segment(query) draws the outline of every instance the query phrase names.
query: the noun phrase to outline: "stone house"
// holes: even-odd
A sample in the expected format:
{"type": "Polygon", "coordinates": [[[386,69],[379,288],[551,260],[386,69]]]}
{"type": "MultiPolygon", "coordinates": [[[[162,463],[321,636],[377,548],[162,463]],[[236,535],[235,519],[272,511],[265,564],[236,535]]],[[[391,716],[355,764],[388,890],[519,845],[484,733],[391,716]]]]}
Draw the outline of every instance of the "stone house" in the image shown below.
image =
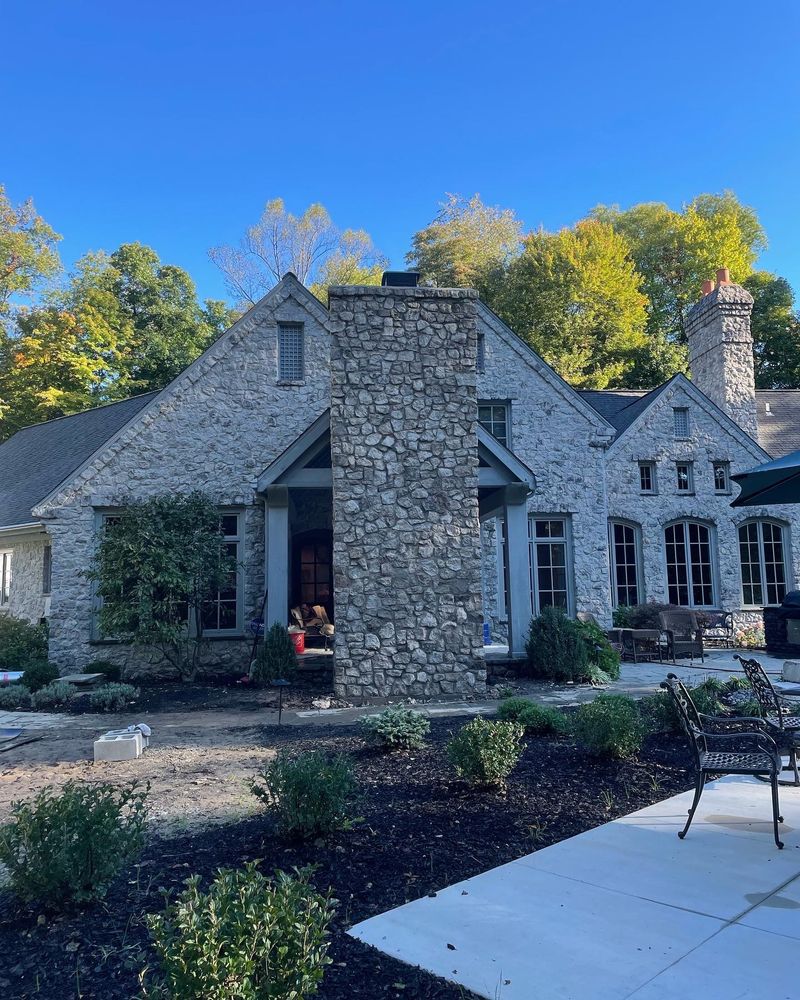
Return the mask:
{"type": "Polygon", "coordinates": [[[338,692],[354,699],[391,696],[428,697],[479,693],[485,682],[482,625],[520,654],[531,616],[550,603],[609,622],[614,605],[654,600],[733,611],[744,621],[796,585],[800,555],[800,519],[794,507],[731,510],[731,474],[800,447],[800,392],[757,392],[754,387],[749,294],[721,273],[688,317],[693,381],[679,375],[650,392],[576,392],[468,290],[407,287],[407,276],[387,276],[385,287],[331,287],[327,309],[289,274],[166,389],[24,429],[0,446],[0,612],[49,622],[51,659],[66,673],[100,658],[121,660],[132,674],[152,668],[146,654],[98,634],[98,599],[86,574],[102,523],[130,498],[202,488],[219,504],[224,539],[237,558],[236,581],[208,607],[206,626],[213,670],[245,670],[251,646],[250,624],[267,593],[266,622],[288,624],[290,608],[301,602],[324,605],[336,624],[335,682],[338,692]]]}

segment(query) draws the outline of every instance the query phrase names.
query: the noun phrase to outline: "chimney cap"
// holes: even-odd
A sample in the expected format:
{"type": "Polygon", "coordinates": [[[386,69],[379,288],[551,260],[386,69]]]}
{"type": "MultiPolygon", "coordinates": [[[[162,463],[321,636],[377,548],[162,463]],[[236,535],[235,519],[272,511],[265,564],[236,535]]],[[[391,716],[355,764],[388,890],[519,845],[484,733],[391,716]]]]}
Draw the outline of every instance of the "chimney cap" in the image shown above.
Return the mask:
{"type": "Polygon", "coordinates": [[[717,268],[716,277],[716,283],[718,287],[725,284],[730,284],[731,282],[729,269],[727,267],[717,268]]]}
{"type": "Polygon", "coordinates": [[[420,278],[420,272],[412,270],[402,271],[394,271],[388,270],[383,272],[381,283],[382,286],[397,287],[418,287],[420,278]]]}

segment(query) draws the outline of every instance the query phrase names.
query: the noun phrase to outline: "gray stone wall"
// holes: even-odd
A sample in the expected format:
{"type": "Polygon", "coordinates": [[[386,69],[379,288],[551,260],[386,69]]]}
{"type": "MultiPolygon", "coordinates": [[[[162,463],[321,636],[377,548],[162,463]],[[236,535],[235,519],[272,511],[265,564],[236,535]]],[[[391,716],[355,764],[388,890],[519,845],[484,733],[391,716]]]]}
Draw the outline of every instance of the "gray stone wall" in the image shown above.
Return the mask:
{"type": "MultiPolygon", "coordinates": [[[[759,448],[742,435],[722,425],[712,406],[703,406],[687,384],[678,382],[672,389],[665,390],[642,421],[618,441],[608,453],[608,517],[630,520],[641,527],[645,599],[660,602],[667,600],[666,561],[663,538],[664,526],[671,521],[685,518],[698,519],[712,525],[716,554],[718,604],[722,609],[740,612],[742,624],[752,620],[753,614],[742,609],[741,579],[737,529],[743,521],[753,518],[771,518],[786,526],[790,550],[789,559],[795,581],[800,573],[800,512],[795,505],[736,509],[729,507],[734,493],[719,495],[714,491],[713,462],[728,461],[733,474],[766,460],[759,448]],[[675,463],[679,461],[693,461],[694,495],[682,495],[677,492],[675,463]],[[692,438],[688,441],[675,440],[672,409],[677,406],[689,407],[692,438]],[[641,495],[639,479],[639,461],[656,462],[657,495],[641,495]]],[[[795,585],[790,579],[789,590],[795,585]]]]}
{"type": "Polygon", "coordinates": [[[330,327],[333,338],[331,366],[331,437],[333,473],[334,572],[337,604],[336,689],[341,695],[358,700],[384,696],[434,697],[480,693],[485,681],[481,637],[481,592],[479,539],[476,374],[476,293],[466,290],[343,287],[330,289],[330,327]]]}
{"type": "Polygon", "coordinates": [[[750,329],[750,317],[754,299],[744,288],[735,284],[720,284],[689,310],[686,320],[690,367],[693,382],[750,436],[758,440],[754,373],[753,342],[750,329]]]}
{"type": "MultiPolygon", "coordinates": [[[[245,584],[244,625],[260,606],[264,584],[264,507],[254,494],[258,475],[329,405],[329,340],[326,310],[293,279],[285,279],[263,304],[250,312],[112,442],[110,447],[42,511],[53,539],[53,594],[51,608],[51,657],[64,672],[83,667],[97,656],[122,661],[131,675],[159,670],[148,654],[117,645],[92,644],[93,591],[86,575],[96,541],[96,509],[120,505],[128,497],[147,497],[166,491],[206,490],[221,505],[244,511],[246,527],[243,557],[245,584]],[[283,385],[277,379],[277,321],[304,323],[306,348],[306,378],[302,384],[283,385]]],[[[213,640],[210,659],[215,671],[245,669],[252,637],[246,632],[240,639],[213,640]]]]}
{"type": "Polygon", "coordinates": [[[42,531],[20,536],[11,536],[6,540],[0,539],[0,551],[10,551],[12,555],[12,577],[9,605],[0,611],[33,622],[38,622],[48,614],[50,597],[43,594],[43,562],[45,545],[50,541],[42,531]]]}

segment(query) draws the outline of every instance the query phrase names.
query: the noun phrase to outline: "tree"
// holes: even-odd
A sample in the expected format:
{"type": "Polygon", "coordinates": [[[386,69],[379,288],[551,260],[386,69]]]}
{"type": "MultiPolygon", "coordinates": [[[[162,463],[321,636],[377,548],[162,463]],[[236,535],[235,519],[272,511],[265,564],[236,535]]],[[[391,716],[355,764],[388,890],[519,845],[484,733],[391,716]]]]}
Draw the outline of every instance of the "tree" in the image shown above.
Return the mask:
{"type": "Polygon", "coordinates": [[[646,299],[640,289],[641,279],[629,257],[626,241],[610,225],[596,221],[581,221],[573,228],[551,233],[541,230],[526,237],[522,254],[510,262],[493,292],[491,304],[501,317],[571,384],[588,389],[620,385],[646,343],[646,299]]]}
{"type": "Polygon", "coordinates": [[[494,272],[500,271],[519,253],[522,236],[521,224],[512,210],[484,205],[477,193],[468,200],[459,195],[449,193],[432,222],[412,237],[412,248],[406,256],[406,262],[421,272],[423,279],[441,287],[472,287],[483,291],[494,272]]]}
{"type": "Polygon", "coordinates": [[[98,615],[101,632],[137,646],[150,648],[185,680],[195,679],[208,643],[204,638],[204,611],[237,570],[235,560],[226,553],[220,529],[220,511],[206,494],[197,491],[187,494],[164,494],[145,500],[130,500],[104,527],[90,573],[103,602],[98,615]]]}
{"type": "Polygon", "coordinates": [[[319,203],[312,204],[298,217],[287,211],[283,199],[278,198],[267,202],[261,217],[256,224],[248,228],[238,246],[223,245],[209,249],[209,257],[222,271],[231,294],[246,305],[255,303],[288,272],[292,272],[304,285],[323,284],[327,265],[333,271],[371,269],[382,265],[385,261],[374,249],[371,239],[365,232],[348,230],[341,232],[334,224],[327,210],[319,203]]]}
{"type": "Polygon", "coordinates": [[[11,297],[16,294],[29,294],[39,288],[46,280],[55,276],[60,268],[60,260],[55,246],[61,238],[36,211],[33,202],[29,199],[15,208],[7,197],[4,186],[0,185],[0,319],[9,313],[11,297]]]}
{"type": "Polygon", "coordinates": [[[761,388],[800,388],[800,318],[794,308],[794,295],[789,284],[785,279],[763,271],[756,271],[744,281],[744,286],[754,297],[751,326],[754,343],[756,387],[761,388]]]}
{"type": "Polygon", "coordinates": [[[609,224],[626,239],[634,262],[643,279],[642,289],[647,297],[648,332],[684,344],[686,339],[684,321],[686,311],[699,298],[702,280],[714,277],[717,267],[729,267],[733,281],[742,282],[751,274],[759,253],[766,245],[766,237],[754,210],[741,204],[731,191],[719,195],[701,194],[678,212],[661,203],[642,203],[623,211],[617,206],[596,206],[589,217],[609,224]]]}
{"type": "Polygon", "coordinates": [[[310,285],[310,290],[323,302],[327,302],[327,290],[330,286],[341,285],[380,285],[383,273],[388,265],[388,260],[375,252],[371,239],[364,230],[347,230],[341,234],[340,245],[331,254],[320,267],[318,279],[310,285]]]}

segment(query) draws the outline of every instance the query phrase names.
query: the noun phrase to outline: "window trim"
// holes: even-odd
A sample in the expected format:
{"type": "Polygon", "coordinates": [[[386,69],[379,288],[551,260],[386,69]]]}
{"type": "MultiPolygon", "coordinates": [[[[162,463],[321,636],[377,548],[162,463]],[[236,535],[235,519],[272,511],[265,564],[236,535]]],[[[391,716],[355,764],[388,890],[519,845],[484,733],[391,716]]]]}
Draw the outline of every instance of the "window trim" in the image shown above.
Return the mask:
{"type": "Polygon", "coordinates": [[[689,407],[685,406],[673,407],[673,427],[675,440],[687,440],[691,439],[691,425],[689,407]],[[686,429],[685,433],[681,433],[678,426],[679,414],[685,415],[686,425],[686,429]]]}
{"type": "Polygon", "coordinates": [[[42,596],[51,596],[52,592],[52,543],[47,543],[43,546],[42,561],[42,596]]]}
{"type": "Polygon", "coordinates": [[[730,461],[724,460],[716,460],[711,463],[712,467],[712,477],[715,495],[731,495],[730,461]],[[716,475],[718,468],[722,468],[725,478],[725,484],[724,488],[717,488],[716,475]]]}
{"type": "MultiPolygon", "coordinates": [[[[512,422],[511,399],[478,399],[478,415],[479,417],[481,407],[502,407],[505,412],[504,416],[506,441],[504,442],[497,438],[500,443],[509,450],[512,450],[512,422]]],[[[478,423],[494,437],[496,437],[493,431],[478,419],[478,423]]],[[[494,419],[490,423],[495,424],[494,419]]]]}
{"type": "Polygon", "coordinates": [[[768,517],[749,517],[735,525],[740,585],[740,596],[742,610],[759,610],[765,607],[776,607],[780,604],[749,604],[745,602],[742,566],[740,530],[750,525],[756,525],[762,591],[763,595],[767,596],[766,588],[765,557],[763,533],[763,525],[768,523],[780,529],[781,535],[785,593],[791,589],[792,567],[790,548],[791,540],[791,532],[788,524],[776,518],[768,517]]]}
{"type": "Polygon", "coordinates": [[[564,610],[568,617],[574,617],[575,613],[574,553],[571,515],[562,513],[549,514],[541,512],[528,512],[529,577],[530,583],[531,606],[534,618],[541,613],[538,584],[538,565],[535,547],[537,542],[533,526],[538,521],[561,521],[564,525],[565,565],[567,606],[564,610]]]}
{"type": "Polygon", "coordinates": [[[13,571],[12,567],[14,550],[10,549],[0,549],[0,611],[5,612],[10,608],[11,600],[11,591],[13,579],[13,571]]]}
{"type": "Polygon", "coordinates": [[[616,553],[613,530],[615,525],[620,525],[633,531],[634,539],[635,567],[635,582],[637,594],[637,604],[645,603],[647,599],[644,583],[643,564],[643,552],[642,529],[640,524],[625,518],[615,517],[609,517],[608,523],[609,566],[610,576],[612,608],[620,607],[617,591],[616,562],[616,553]]]}
{"type": "Polygon", "coordinates": [[[681,496],[690,496],[695,494],[694,471],[694,462],[691,460],[676,460],[675,465],[675,492],[681,496]],[[678,469],[682,466],[686,466],[687,470],[687,489],[681,489],[679,485],[679,476],[678,469]]]}
{"type": "Polygon", "coordinates": [[[657,463],[652,460],[641,460],[638,462],[639,478],[639,494],[647,496],[658,494],[657,473],[657,463]],[[645,489],[642,486],[642,470],[645,468],[649,469],[651,478],[651,489],[645,489]]]}
{"type": "Polygon", "coordinates": [[[276,328],[277,360],[277,383],[285,385],[297,385],[304,384],[306,376],[305,326],[302,321],[282,321],[278,320],[276,328]],[[281,343],[282,332],[295,332],[299,337],[299,360],[300,375],[284,375],[282,367],[284,350],[281,343]]]}
{"type": "Polygon", "coordinates": [[[691,610],[718,610],[720,599],[720,584],[718,550],[716,526],[713,522],[694,517],[683,517],[674,519],[664,523],[661,532],[661,540],[664,575],[665,594],[667,601],[671,603],[669,592],[669,580],[666,533],[669,528],[679,525],[684,525],[684,543],[687,554],[687,586],[689,598],[689,603],[679,607],[686,607],[691,610]],[[688,525],[693,523],[699,525],[707,529],[709,534],[709,554],[711,574],[712,604],[708,605],[699,605],[694,603],[693,596],[693,579],[688,536],[688,525]]]}

